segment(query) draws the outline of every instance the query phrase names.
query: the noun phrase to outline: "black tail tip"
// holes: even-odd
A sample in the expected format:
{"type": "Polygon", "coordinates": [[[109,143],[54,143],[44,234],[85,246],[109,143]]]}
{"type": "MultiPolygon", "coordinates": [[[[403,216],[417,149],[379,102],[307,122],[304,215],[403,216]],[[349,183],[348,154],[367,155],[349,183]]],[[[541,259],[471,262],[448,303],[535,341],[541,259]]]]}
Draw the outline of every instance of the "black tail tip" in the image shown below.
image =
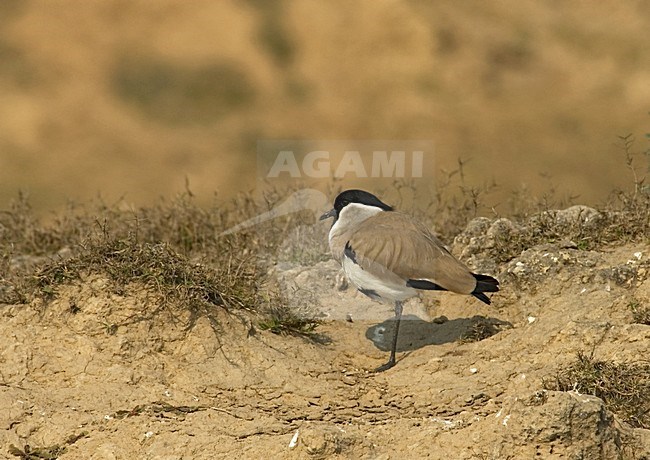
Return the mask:
{"type": "Polygon", "coordinates": [[[489,305],[491,304],[491,300],[485,294],[481,292],[473,292],[472,295],[483,302],[489,305]]]}
{"type": "Polygon", "coordinates": [[[499,292],[499,281],[496,279],[488,275],[477,274],[473,274],[476,280],[476,286],[474,290],[471,294],[478,299],[487,304],[491,304],[490,300],[484,292],[499,292]]]}

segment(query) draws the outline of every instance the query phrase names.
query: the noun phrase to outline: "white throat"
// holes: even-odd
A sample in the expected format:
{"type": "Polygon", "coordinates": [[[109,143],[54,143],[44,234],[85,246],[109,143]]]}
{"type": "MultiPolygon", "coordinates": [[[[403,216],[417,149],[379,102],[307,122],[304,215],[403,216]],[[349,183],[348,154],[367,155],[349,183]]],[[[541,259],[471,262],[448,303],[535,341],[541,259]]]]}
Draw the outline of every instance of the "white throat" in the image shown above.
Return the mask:
{"type": "Polygon", "coordinates": [[[330,230],[329,235],[329,240],[339,235],[354,229],[367,219],[383,211],[381,208],[375,206],[371,206],[358,203],[350,203],[342,209],[336,221],[330,230]]]}

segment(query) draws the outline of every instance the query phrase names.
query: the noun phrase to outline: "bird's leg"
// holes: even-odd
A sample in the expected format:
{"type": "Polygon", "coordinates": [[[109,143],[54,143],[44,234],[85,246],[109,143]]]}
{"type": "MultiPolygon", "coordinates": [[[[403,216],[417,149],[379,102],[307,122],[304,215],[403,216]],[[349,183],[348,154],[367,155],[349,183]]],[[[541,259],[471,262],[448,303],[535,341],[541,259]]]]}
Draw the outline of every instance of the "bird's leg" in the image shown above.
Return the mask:
{"type": "Polygon", "coordinates": [[[395,301],[395,326],[390,355],[388,362],[377,368],[374,372],[381,372],[391,368],[396,364],[396,352],[398,335],[401,318],[403,309],[401,301],[395,301]]]}

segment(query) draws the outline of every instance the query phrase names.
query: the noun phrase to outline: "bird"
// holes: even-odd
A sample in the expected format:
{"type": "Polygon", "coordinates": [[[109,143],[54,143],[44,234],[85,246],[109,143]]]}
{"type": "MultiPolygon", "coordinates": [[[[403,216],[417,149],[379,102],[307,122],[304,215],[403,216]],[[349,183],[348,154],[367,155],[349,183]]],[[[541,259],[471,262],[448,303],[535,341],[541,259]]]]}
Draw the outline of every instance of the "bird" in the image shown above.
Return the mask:
{"type": "Polygon", "coordinates": [[[397,341],[404,301],[417,295],[422,290],[438,290],[470,295],[489,305],[492,301],[486,294],[499,291],[499,281],[491,276],[473,273],[467,266],[454,257],[426,226],[407,214],[399,212],[368,191],[351,189],[342,192],[335,198],[333,208],[320,216],[320,220],[334,219],[328,235],[329,247],[333,258],[340,263],[347,278],[361,293],[376,301],[394,305],[395,323],[389,360],[374,370],[381,373],[395,366],[397,341]]]}

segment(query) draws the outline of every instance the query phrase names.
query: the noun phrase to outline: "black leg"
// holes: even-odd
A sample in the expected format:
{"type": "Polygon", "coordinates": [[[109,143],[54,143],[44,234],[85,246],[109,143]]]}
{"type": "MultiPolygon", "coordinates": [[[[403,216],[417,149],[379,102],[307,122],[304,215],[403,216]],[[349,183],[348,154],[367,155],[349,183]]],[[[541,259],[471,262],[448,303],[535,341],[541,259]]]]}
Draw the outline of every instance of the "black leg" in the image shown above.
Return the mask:
{"type": "Polygon", "coordinates": [[[382,372],[393,367],[396,363],[396,351],[398,336],[399,329],[402,313],[402,302],[396,300],[395,305],[395,327],[390,355],[388,362],[377,368],[374,372],[382,372]]]}

